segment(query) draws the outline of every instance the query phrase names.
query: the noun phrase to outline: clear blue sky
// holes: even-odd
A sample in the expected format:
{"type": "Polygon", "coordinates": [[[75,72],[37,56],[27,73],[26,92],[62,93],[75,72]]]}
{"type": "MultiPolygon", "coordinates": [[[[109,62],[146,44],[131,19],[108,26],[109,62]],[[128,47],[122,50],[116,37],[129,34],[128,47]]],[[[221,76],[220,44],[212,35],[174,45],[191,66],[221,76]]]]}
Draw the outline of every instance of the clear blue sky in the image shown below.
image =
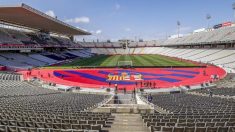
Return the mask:
{"type": "Polygon", "coordinates": [[[95,35],[88,37],[91,39],[109,39],[114,40],[126,38],[143,38],[144,40],[151,39],[159,39],[166,38],[166,35],[176,34],[177,29],[176,22],[178,19],[181,23],[181,33],[189,33],[198,28],[207,27],[206,14],[210,14],[212,17],[210,24],[211,26],[225,21],[230,21],[234,20],[232,6],[235,0],[0,0],[0,4],[12,4],[25,3],[43,12],[53,12],[59,19],[67,22],[77,27],[82,27],[95,35]]]}

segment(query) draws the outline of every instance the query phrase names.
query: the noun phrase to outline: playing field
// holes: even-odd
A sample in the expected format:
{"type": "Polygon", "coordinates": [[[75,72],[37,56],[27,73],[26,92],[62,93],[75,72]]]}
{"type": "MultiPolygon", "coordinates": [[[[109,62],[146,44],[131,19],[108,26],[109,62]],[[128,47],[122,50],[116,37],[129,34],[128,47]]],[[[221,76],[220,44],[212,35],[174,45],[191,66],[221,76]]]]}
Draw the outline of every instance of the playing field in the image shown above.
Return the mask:
{"type": "Polygon", "coordinates": [[[64,65],[62,65],[62,67],[81,66],[86,66],[109,67],[118,66],[118,62],[123,61],[132,61],[132,65],[135,66],[195,66],[195,64],[191,62],[183,61],[173,58],[157,55],[97,55],[95,56],[90,58],[82,59],[78,59],[70,63],[68,63],[64,65]]]}

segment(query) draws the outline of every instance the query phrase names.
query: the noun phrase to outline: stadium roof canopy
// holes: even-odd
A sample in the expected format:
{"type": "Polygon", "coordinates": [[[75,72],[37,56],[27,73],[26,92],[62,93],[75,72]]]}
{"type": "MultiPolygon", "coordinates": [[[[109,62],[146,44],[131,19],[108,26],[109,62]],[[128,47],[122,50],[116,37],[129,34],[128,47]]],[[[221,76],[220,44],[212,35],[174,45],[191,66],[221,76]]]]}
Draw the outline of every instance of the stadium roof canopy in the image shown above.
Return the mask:
{"type": "Polygon", "coordinates": [[[47,15],[25,4],[19,4],[21,5],[7,6],[0,6],[0,20],[8,23],[26,27],[39,30],[55,33],[60,34],[71,36],[78,35],[90,35],[90,33],[81,29],[79,29],[63,22],[57,19],[47,15]]]}

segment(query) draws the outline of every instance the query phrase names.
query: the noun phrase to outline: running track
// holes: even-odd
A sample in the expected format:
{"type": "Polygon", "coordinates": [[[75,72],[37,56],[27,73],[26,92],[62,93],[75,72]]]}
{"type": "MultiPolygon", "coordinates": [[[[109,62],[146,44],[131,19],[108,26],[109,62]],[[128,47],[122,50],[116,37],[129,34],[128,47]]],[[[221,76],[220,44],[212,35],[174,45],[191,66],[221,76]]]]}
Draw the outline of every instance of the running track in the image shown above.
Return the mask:
{"type": "Polygon", "coordinates": [[[36,77],[48,82],[65,85],[70,86],[78,86],[88,88],[95,88],[108,87],[111,83],[111,87],[114,87],[114,84],[118,84],[118,88],[127,88],[127,90],[133,90],[136,86],[136,82],[148,82],[155,83],[157,88],[161,88],[174,87],[188,85],[199,84],[207,82],[212,81],[211,75],[218,75],[220,79],[224,77],[226,73],[223,69],[213,66],[209,66],[206,68],[147,68],[125,69],[110,68],[108,69],[71,69],[62,70],[42,69],[35,69],[30,72],[26,71],[21,71],[23,74],[25,79],[36,77]],[[110,80],[108,80],[108,76],[117,75],[115,76],[120,76],[124,74],[130,75],[130,80],[124,80],[117,77],[110,80]],[[133,78],[134,74],[142,78],[133,78]],[[203,74],[205,70],[206,75],[203,74]]]}

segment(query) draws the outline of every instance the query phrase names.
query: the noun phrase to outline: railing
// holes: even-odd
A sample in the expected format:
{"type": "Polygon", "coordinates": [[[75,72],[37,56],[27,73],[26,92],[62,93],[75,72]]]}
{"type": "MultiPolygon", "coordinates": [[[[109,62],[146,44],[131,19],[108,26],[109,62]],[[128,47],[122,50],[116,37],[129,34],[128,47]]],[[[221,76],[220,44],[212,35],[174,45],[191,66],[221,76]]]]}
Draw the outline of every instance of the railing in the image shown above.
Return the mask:
{"type": "Polygon", "coordinates": [[[141,104],[106,104],[101,107],[117,108],[150,108],[150,106],[149,105],[141,104]]]}
{"type": "Polygon", "coordinates": [[[6,48],[10,48],[8,49],[15,48],[39,48],[54,47],[60,47],[63,48],[61,47],[74,48],[81,48],[81,46],[69,45],[58,45],[44,44],[46,45],[42,44],[0,44],[0,49],[3,48],[1,49],[6,48]]]}
{"type": "Polygon", "coordinates": [[[128,99],[119,99],[121,98],[115,99],[113,98],[109,100],[110,101],[106,103],[109,104],[121,104],[119,105],[128,104],[136,104],[135,99],[134,98],[128,99]]]}

